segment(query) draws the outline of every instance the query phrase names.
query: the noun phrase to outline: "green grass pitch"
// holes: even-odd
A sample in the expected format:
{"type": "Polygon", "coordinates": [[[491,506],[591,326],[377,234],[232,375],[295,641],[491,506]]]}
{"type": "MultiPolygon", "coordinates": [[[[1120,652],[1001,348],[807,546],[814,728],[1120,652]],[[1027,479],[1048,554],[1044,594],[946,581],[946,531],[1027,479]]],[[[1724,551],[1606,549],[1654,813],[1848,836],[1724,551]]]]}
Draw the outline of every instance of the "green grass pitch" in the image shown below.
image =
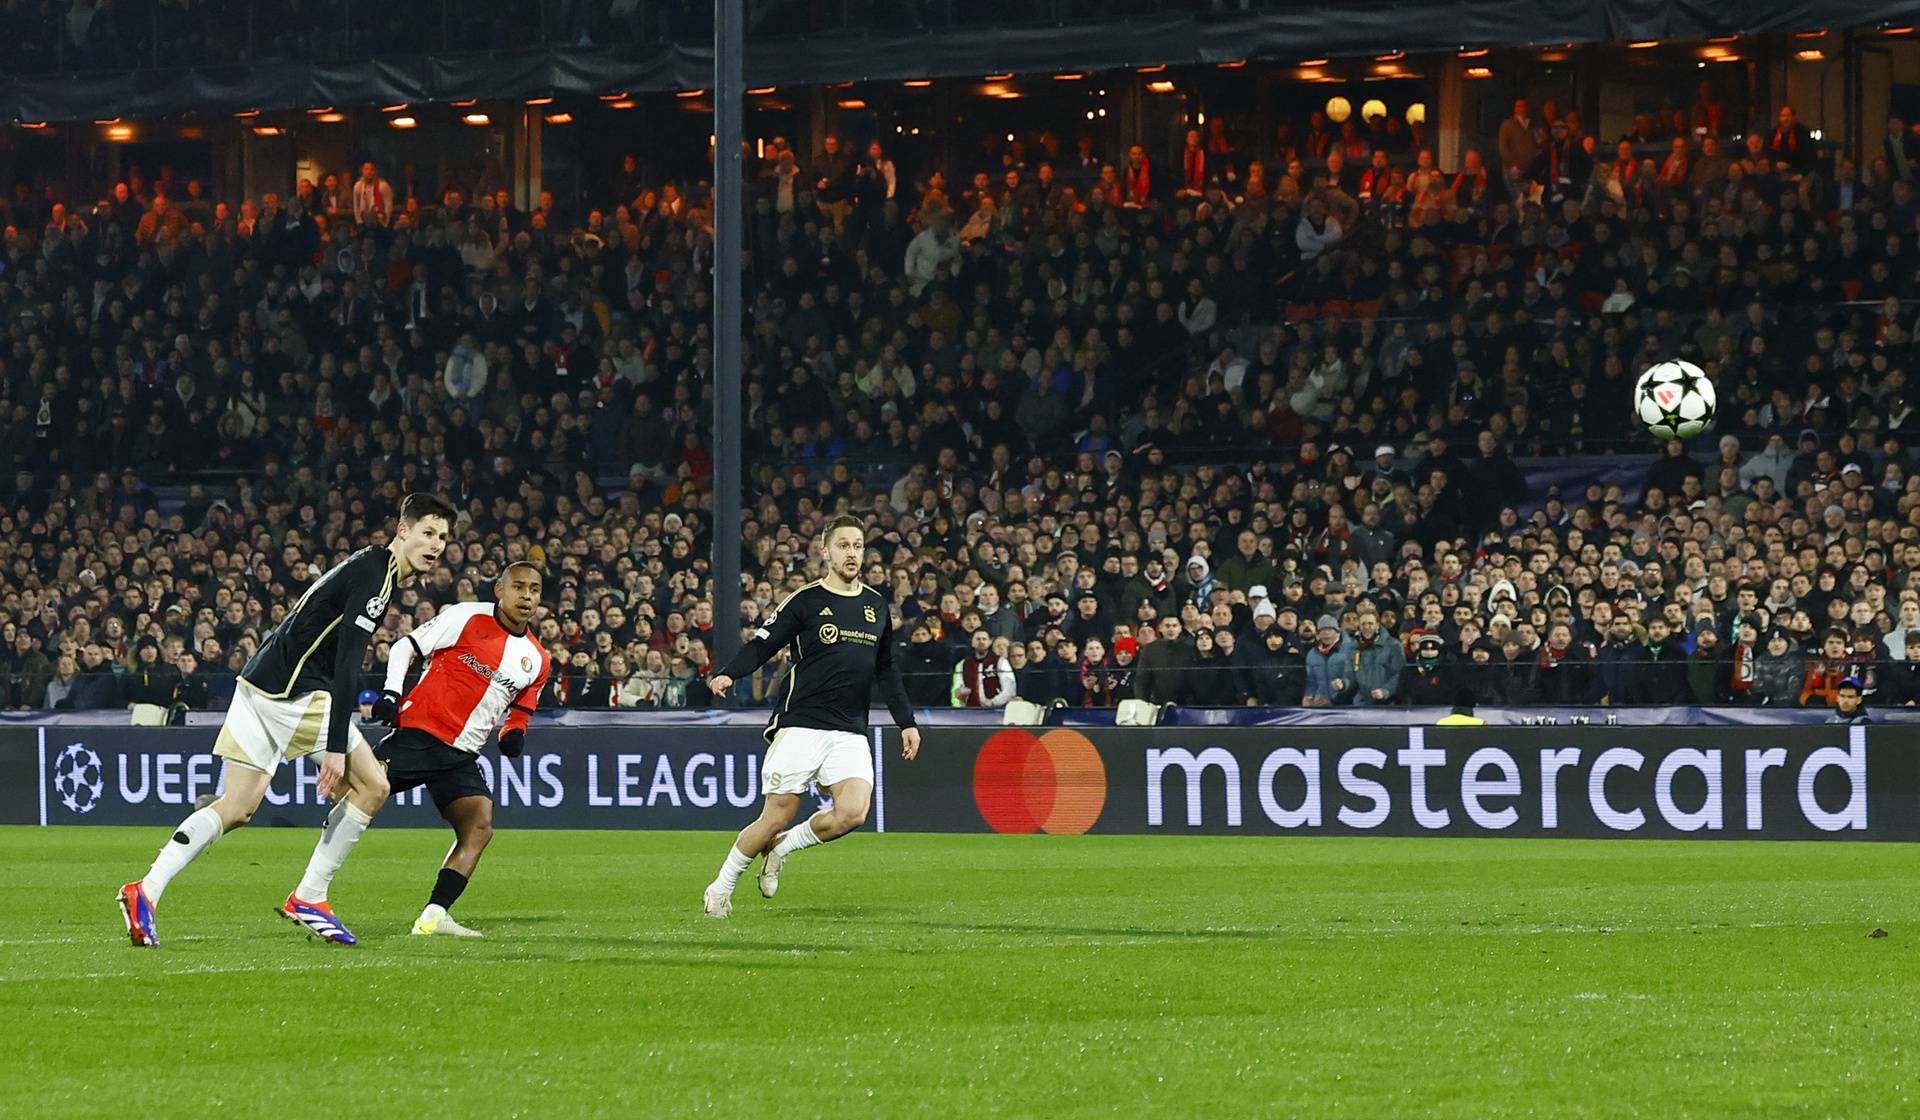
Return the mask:
{"type": "Polygon", "coordinates": [[[795,857],[772,904],[744,880],[731,921],[704,920],[698,898],[726,846],[720,833],[502,832],[456,915],[490,935],[484,942],[405,937],[448,841],[441,832],[374,828],[341,876],[333,899],[364,942],[354,950],[319,946],[270,914],[304,866],[314,831],[257,829],[229,837],[176,882],[160,913],[161,952],[130,949],[111,897],[164,840],[164,829],[0,829],[0,1115],[15,1117],[268,1115],[309,1108],[340,1116],[1490,1117],[1913,1117],[1920,1114],[1920,903],[1913,848],[1900,845],[1339,839],[861,836],[795,857]]]}

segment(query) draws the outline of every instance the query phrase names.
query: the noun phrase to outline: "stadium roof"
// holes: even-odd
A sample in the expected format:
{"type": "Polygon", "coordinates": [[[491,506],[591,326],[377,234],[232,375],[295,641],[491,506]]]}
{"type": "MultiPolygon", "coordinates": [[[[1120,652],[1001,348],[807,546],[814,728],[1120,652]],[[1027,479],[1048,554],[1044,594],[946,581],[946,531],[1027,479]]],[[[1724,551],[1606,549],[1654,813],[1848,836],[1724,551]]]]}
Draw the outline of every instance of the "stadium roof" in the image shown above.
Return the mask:
{"type": "MultiPolygon", "coordinates": [[[[1913,0],[1494,0],[1445,3],[1285,3],[1227,14],[1173,13],[1067,27],[997,27],[923,31],[839,32],[793,40],[750,42],[744,71],[752,84],[804,85],[860,80],[979,75],[994,72],[1090,71],[1143,65],[1454,50],[1459,48],[1664,39],[1865,26],[1913,18],[1913,0]]],[[[30,121],[367,104],[702,88],[711,81],[711,48],[681,43],[655,48],[539,48],[484,54],[394,56],[338,63],[262,62],[173,69],[15,76],[0,82],[0,116],[30,121]]]]}

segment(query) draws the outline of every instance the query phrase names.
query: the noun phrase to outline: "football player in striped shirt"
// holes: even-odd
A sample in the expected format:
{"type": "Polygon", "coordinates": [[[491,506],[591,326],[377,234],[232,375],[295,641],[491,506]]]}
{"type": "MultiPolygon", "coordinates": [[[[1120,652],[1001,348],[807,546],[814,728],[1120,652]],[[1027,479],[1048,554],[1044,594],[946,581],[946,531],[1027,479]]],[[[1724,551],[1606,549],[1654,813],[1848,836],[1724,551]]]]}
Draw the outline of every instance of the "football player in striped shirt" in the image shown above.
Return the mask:
{"type": "Polygon", "coordinates": [[[428,902],[411,929],[412,935],[483,936],[455,921],[449,912],[468,884],[492,834],[494,799],[476,757],[497,730],[500,754],[511,759],[522,753],[526,728],[550,673],[550,657],[531,630],[541,601],[543,574],[532,562],[510,563],[494,581],[495,601],[453,604],[394,644],[389,658],[384,689],[374,707],[374,717],[395,727],[374,750],[396,795],[423,785],[456,834],[428,902]],[[420,657],[427,661],[418,682],[402,695],[408,671],[420,657]]]}
{"type": "Polygon", "coordinates": [[[226,760],[221,797],[184,819],[143,878],[123,885],[117,897],[133,946],[157,947],[155,910],[172,879],[226,833],[249,823],[281,763],[320,752],[317,788],[321,798],[335,801],[305,878],[278,909],[281,916],[328,942],[350,946],[357,942],[329,907],[326,884],[388,796],[388,777],[351,719],[357,707],[359,674],[367,646],[400,586],[434,566],[448,545],[455,512],[443,499],[417,492],[402,500],[397,529],[390,545],[363,548],[314,582],[241,670],[234,697],[213,751],[226,760]]]}

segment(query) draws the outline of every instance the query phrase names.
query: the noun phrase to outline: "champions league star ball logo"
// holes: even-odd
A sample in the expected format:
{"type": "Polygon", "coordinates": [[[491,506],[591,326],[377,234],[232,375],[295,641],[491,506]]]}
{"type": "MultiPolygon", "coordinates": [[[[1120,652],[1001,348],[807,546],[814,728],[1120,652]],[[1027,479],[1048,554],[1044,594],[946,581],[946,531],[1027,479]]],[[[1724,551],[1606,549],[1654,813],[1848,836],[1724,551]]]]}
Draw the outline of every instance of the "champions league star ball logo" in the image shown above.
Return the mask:
{"type": "Polygon", "coordinates": [[[65,748],[55,760],[52,777],[54,788],[66,809],[78,813],[89,813],[99,804],[105,789],[103,762],[96,753],[80,743],[74,743],[65,748]]]}

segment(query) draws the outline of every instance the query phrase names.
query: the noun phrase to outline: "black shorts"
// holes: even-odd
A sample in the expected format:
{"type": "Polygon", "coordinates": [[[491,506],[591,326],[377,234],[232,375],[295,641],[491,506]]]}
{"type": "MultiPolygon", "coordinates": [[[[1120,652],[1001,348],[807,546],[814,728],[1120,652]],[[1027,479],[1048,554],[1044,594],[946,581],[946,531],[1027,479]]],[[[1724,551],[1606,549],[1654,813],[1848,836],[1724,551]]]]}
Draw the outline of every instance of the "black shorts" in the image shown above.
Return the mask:
{"type": "Polygon", "coordinates": [[[435,805],[444,814],[449,805],[460,798],[474,796],[492,799],[492,792],[478,765],[476,755],[448,746],[422,731],[402,727],[390,733],[374,749],[375,756],[386,764],[392,794],[396,795],[425,785],[435,805]]]}

